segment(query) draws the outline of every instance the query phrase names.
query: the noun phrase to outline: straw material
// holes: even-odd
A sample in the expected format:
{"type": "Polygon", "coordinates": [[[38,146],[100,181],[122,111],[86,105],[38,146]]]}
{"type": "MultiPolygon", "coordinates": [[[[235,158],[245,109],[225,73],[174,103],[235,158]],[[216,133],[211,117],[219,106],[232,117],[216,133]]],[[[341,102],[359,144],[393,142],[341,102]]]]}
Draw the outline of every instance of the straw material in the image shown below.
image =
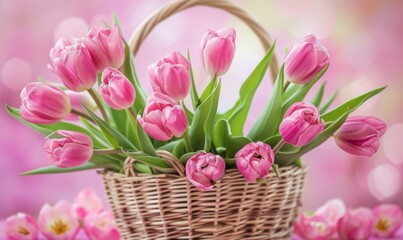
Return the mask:
{"type": "Polygon", "coordinates": [[[243,239],[291,239],[292,225],[300,207],[306,169],[293,166],[280,169],[280,179],[272,171],[266,184],[248,183],[236,169],[227,170],[224,177],[216,183],[212,191],[203,192],[191,185],[186,177],[168,174],[152,175],[141,174],[132,176],[106,171],[99,172],[103,179],[108,199],[113,210],[123,239],[226,239],[230,240],[243,239]]]}

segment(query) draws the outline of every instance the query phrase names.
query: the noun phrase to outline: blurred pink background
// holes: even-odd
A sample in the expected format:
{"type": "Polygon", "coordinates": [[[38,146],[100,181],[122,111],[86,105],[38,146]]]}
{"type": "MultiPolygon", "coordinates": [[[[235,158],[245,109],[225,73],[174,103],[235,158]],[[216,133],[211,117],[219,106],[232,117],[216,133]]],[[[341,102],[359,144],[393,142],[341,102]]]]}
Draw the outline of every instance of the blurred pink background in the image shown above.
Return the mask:
{"type": "MultiPolygon", "coordinates": [[[[314,33],[331,53],[331,67],[323,79],[328,82],[326,92],[329,96],[335,89],[341,89],[337,102],[343,102],[366,91],[379,86],[388,85],[388,89],[375,99],[370,101],[354,114],[375,115],[388,123],[388,130],[382,140],[382,149],[372,158],[352,156],[339,150],[332,139],[303,158],[309,170],[303,202],[305,209],[315,209],[329,199],[336,197],[342,198],[350,207],[363,206],[371,207],[379,203],[399,203],[403,208],[403,151],[401,145],[403,141],[403,114],[398,104],[403,100],[401,92],[403,88],[403,2],[399,0],[379,1],[356,0],[329,1],[313,0],[299,1],[277,0],[273,1],[247,0],[237,2],[252,14],[277,41],[277,55],[281,61],[284,57],[284,49],[305,35],[314,33]]],[[[48,52],[59,37],[78,37],[84,34],[90,25],[102,24],[101,19],[110,22],[110,15],[114,10],[120,19],[126,40],[143,19],[167,1],[122,0],[115,1],[97,0],[78,0],[62,1],[40,0],[0,0],[0,27],[2,31],[0,41],[0,101],[19,108],[20,102],[19,93],[28,82],[37,80],[39,76],[58,83],[58,78],[45,67],[50,61],[48,52]]],[[[0,219],[20,211],[36,215],[44,202],[55,202],[61,199],[72,200],[78,191],[86,187],[92,187],[104,196],[101,180],[94,171],[58,175],[18,176],[21,172],[47,165],[48,161],[43,151],[44,137],[14,120],[0,108],[0,202],[0,219]]],[[[197,7],[179,14],[160,24],[144,42],[136,59],[137,72],[141,81],[149,88],[145,72],[147,65],[175,49],[185,53],[188,47],[193,57],[196,77],[199,89],[206,85],[208,78],[200,64],[198,48],[201,36],[207,28],[234,27],[237,31],[237,52],[231,69],[223,78],[223,91],[219,109],[224,110],[231,106],[236,99],[239,86],[252,70],[264,53],[256,37],[241,21],[220,10],[203,7],[197,7]]],[[[262,109],[270,90],[270,80],[266,79],[257,94],[252,109],[262,109]]],[[[258,111],[254,111],[248,122],[248,126],[256,119],[258,111]]]]}

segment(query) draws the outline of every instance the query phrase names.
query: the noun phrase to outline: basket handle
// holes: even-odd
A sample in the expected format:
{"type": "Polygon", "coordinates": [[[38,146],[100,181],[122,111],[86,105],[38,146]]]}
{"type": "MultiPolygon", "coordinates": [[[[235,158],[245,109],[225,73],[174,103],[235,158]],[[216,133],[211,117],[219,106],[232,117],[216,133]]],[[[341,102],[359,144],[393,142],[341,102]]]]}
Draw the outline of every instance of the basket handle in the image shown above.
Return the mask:
{"type": "MultiPolygon", "coordinates": [[[[273,41],[271,39],[269,35],[259,23],[248,13],[239,6],[228,0],[172,0],[152,14],[144,21],[140,25],[131,36],[129,43],[129,45],[134,55],[136,55],[140,46],[145,39],[154,28],[156,25],[172,15],[179,12],[195,6],[208,6],[224,10],[233,15],[238,17],[250,27],[259,39],[263,47],[267,51],[271,46],[273,41]]],[[[273,83],[275,82],[278,71],[278,62],[274,53],[270,66],[271,75],[273,83]]]]}

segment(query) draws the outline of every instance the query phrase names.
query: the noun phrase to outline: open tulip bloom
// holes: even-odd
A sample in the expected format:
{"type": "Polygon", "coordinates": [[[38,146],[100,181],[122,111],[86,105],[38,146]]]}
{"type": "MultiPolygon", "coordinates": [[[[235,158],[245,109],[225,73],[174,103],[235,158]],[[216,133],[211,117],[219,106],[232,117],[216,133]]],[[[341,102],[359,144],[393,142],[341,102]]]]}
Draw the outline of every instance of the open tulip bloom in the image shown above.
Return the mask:
{"type": "Polygon", "coordinates": [[[217,112],[222,81],[229,81],[224,74],[230,70],[236,47],[236,31],[231,28],[207,31],[202,37],[198,56],[203,60],[203,66],[212,79],[204,90],[196,88],[190,57],[175,51],[168,55],[162,54],[160,60],[155,60],[148,69],[148,79],[142,79],[144,83],[150,84],[154,92],[148,95],[136,75],[131,52],[117,25],[110,27],[93,27],[87,35],[71,39],[60,39],[51,51],[51,63],[49,67],[65,86],[60,88],[50,83],[30,83],[21,94],[22,104],[19,109],[7,106],[8,112],[20,121],[47,136],[45,150],[49,154],[52,166],[31,171],[24,174],[57,173],[101,168],[117,172],[123,172],[124,162],[127,157],[135,159],[134,172],[148,174],[177,173],[171,160],[181,164],[190,183],[202,190],[214,190],[214,183],[225,175],[226,169],[237,168],[246,181],[261,182],[267,178],[269,171],[276,171],[280,167],[295,165],[301,167],[301,156],[316,148],[341,129],[334,138],[342,149],[354,154],[363,154],[364,150],[370,148],[372,156],[378,148],[378,139],[386,129],[382,121],[364,117],[357,117],[344,123],[351,113],[366,101],[381,92],[385,87],[378,88],[328,110],[336,95],[326,98],[324,94],[325,82],[320,86],[312,99],[304,99],[325,73],[330,63],[328,52],[312,34],[291,47],[278,73],[271,92],[267,91],[268,99],[264,108],[253,110],[260,115],[248,133],[243,131],[255,93],[263,79],[273,57],[274,43],[240,88],[238,100],[225,112],[217,112]],[[67,89],[78,93],[87,91],[94,101],[82,101],[80,106],[72,105],[65,93],[67,89]],[[169,161],[160,156],[161,150],[173,156],[169,161]],[[66,115],[76,114],[82,122],[72,121],[66,115]],[[191,98],[191,105],[184,104],[183,98],[191,98]],[[362,121],[365,126],[356,123],[362,121]]]}

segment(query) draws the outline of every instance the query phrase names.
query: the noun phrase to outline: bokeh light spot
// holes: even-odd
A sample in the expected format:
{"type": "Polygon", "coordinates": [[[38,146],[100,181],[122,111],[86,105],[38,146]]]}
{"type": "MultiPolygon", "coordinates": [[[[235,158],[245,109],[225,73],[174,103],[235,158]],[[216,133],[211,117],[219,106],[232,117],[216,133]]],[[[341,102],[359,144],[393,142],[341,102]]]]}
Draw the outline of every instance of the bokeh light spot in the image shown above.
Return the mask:
{"type": "Polygon", "coordinates": [[[25,60],[20,58],[12,58],[12,59],[5,63],[2,68],[1,75],[1,79],[3,84],[9,89],[13,91],[17,91],[17,92],[23,89],[27,83],[31,81],[32,73],[32,68],[30,64],[25,60]]]}
{"type": "Polygon", "coordinates": [[[390,198],[397,194],[401,186],[401,175],[396,167],[389,163],[384,163],[373,168],[368,175],[368,188],[372,195],[379,200],[382,201],[390,198]]]}
{"type": "Polygon", "coordinates": [[[384,152],[388,159],[396,165],[403,164],[403,153],[401,145],[402,145],[403,139],[403,123],[399,123],[393,125],[389,127],[388,128],[382,140],[383,144],[382,144],[384,152]]]}
{"type": "Polygon", "coordinates": [[[85,34],[88,30],[88,25],[84,19],[77,17],[70,17],[61,21],[56,28],[54,35],[54,40],[56,41],[61,38],[67,38],[65,39],[76,37],[74,38],[79,38],[85,34]]]}

